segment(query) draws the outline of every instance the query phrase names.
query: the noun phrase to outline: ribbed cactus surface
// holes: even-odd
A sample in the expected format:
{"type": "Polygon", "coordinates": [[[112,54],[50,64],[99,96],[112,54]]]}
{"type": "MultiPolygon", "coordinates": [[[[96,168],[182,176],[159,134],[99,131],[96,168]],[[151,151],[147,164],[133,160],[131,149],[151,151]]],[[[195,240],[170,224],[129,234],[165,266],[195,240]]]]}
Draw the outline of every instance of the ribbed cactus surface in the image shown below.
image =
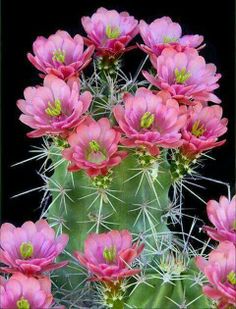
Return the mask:
{"type": "MultiPolygon", "coordinates": [[[[69,254],[76,250],[83,251],[85,241],[90,233],[103,233],[114,229],[131,231],[135,240],[145,244],[145,248],[140,258],[136,263],[142,269],[142,273],[124,283],[124,287],[117,292],[106,290],[103,286],[87,282],[85,289],[84,287],[88,274],[82,271],[70,256],[73,265],[58,271],[55,276],[55,283],[58,288],[63,287],[74,295],[88,293],[90,300],[77,299],[77,305],[97,306],[102,305],[115,308],[173,308],[179,304],[180,308],[198,308],[207,304],[207,298],[201,294],[201,281],[198,277],[199,273],[193,266],[192,259],[194,254],[186,250],[183,235],[175,235],[169,227],[172,209],[178,207],[178,220],[182,221],[180,205],[175,205],[178,198],[178,194],[173,193],[177,181],[181,181],[182,177],[190,171],[186,164],[178,172],[179,164],[175,162],[181,159],[179,153],[174,151],[170,153],[163,148],[158,155],[152,155],[143,147],[129,149],[127,157],[117,166],[109,170],[107,174],[90,177],[82,170],[73,173],[68,170],[68,163],[60,154],[67,145],[59,140],[54,140],[48,151],[53,173],[47,180],[47,185],[53,199],[45,213],[50,223],[58,233],[64,232],[69,235],[69,242],[66,250],[69,254]]],[[[113,107],[119,102],[128,88],[131,93],[136,91],[137,83],[131,81],[127,82],[124,77],[119,81],[115,74],[110,75],[102,71],[95,74],[91,84],[91,78],[82,80],[83,90],[92,89],[96,83],[100,87],[95,94],[94,103],[89,113],[98,119],[104,116],[112,116],[111,112],[113,107]],[[97,102],[101,104],[98,109],[97,102]],[[96,95],[101,91],[102,95],[96,95]]],[[[68,300],[62,291],[62,299],[68,300]]]]}

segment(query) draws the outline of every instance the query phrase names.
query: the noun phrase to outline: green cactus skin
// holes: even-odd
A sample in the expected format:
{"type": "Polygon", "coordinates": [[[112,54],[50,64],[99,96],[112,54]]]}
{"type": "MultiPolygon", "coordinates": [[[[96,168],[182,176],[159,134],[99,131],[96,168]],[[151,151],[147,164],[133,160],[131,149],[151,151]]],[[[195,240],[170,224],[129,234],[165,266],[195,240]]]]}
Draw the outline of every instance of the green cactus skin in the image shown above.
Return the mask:
{"type": "MultiPolygon", "coordinates": [[[[139,204],[148,203],[148,207],[152,222],[155,220],[155,224],[158,231],[164,231],[168,230],[167,225],[159,220],[164,211],[169,206],[168,192],[171,184],[170,179],[169,166],[167,162],[158,163],[158,180],[161,185],[154,181],[154,190],[149,184],[144,174],[142,173],[136,176],[138,170],[132,170],[139,168],[137,159],[135,155],[131,154],[117,167],[113,171],[111,183],[107,191],[94,186],[91,178],[86,175],[84,171],[79,171],[72,174],[66,170],[69,163],[65,162],[55,169],[50,186],[55,200],[47,213],[49,218],[54,216],[63,217],[69,230],[65,228],[64,232],[69,234],[70,240],[67,249],[70,253],[76,250],[83,250],[83,244],[89,232],[103,232],[107,231],[102,222],[98,225],[95,219],[99,215],[105,217],[109,216],[107,220],[110,229],[126,229],[130,230],[137,235],[144,233],[151,228],[147,219],[145,225],[142,216],[137,220],[138,215],[140,211],[139,204]],[[61,201],[53,191],[53,181],[61,184],[62,188],[69,189],[67,193],[70,198],[65,197],[66,201],[66,207],[65,209],[60,205],[61,201]],[[141,177],[144,178],[139,186],[141,177]],[[140,187],[137,192],[138,186],[140,187]],[[94,228],[91,227],[95,224],[94,228]],[[158,197],[159,203],[157,202],[158,197]]],[[[156,167],[152,167],[152,174],[156,173],[156,167]]],[[[147,172],[150,178],[151,174],[147,172]]]]}
{"type": "Polygon", "coordinates": [[[202,293],[200,286],[196,286],[190,287],[192,283],[189,279],[182,280],[175,282],[175,285],[168,283],[163,284],[161,280],[154,279],[156,280],[150,280],[148,283],[153,285],[153,287],[148,286],[145,284],[140,285],[135,291],[129,299],[127,303],[131,308],[154,309],[163,309],[188,308],[192,309],[199,308],[211,308],[208,300],[202,293]]]}
{"type": "Polygon", "coordinates": [[[193,261],[190,261],[188,266],[186,270],[180,274],[182,279],[171,282],[163,283],[163,281],[159,279],[151,279],[144,283],[140,284],[134,292],[130,296],[127,302],[128,308],[139,308],[146,309],[150,308],[155,309],[168,309],[187,308],[191,309],[204,308],[206,309],[211,308],[210,302],[207,297],[202,294],[202,288],[200,284],[196,282],[196,278],[199,273],[193,261]]]}
{"type": "MultiPolygon", "coordinates": [[[[72,253],[76,250],[83,251],[84,241],[89,233],[96,232],[104,232],[109,229],[127,229],[137,236],[149,234],[149,244],[153,245],[152,238],[154,234],[170,232],[167,223],[161,219],[169,205],[169,192],[171,185],[170,167],[165,158],[165,151],[156,162],[148,167],[146,172],[151,178],[154,188],[150,184],[143,173],[143,168],[140,164],[140,158],[135,152],[131,152],[107,179],[102,178],[92,179],[83,171],[79,171],[72,174],[67,170],[68,162],[64,162],[56,167],[49,183],[53,198],[52,205],[47,212],[49,223],[52,217],[62,217],[66,226],[63,231],[71,237],[66,251],[72,253]],[[55,183],[60,184],[63,189],[68,190],[63,207],[61,200],[55,192],[55,183]],[[140,215],[140,205],[147,203],[148,216],[140,215]],[[99,224],[97,220],[98,216],[107,218],[99,224]],[[107,190],[101,188],[104,184],[108,186],[107,190]],[[139,171],[140,167],[142,172],[138,175],[139,171]],[[154,181],[157,176],[158,182],[154,181]],[[140,181],[143,176],[143,182],[140,181]]],[[[201,287],[197,284],[190,288],[193,281],[181,279],[165,284],[160,278],[147,279],[147,283],[154,287],[151,287],[145,283],[139,284],[133,293],[131,288],[130,297],[126,294],[123,300],[115,300],[112,308],[126,308],[126,304],[132,308],[140,308],[149,309],[164,308],[171,309],[177,307],[170,299],[179,304],[184,301],[191,304],[188,308],[207,308],[207,299],[202,295],[201,287]]],[[[74,288],[86,279],[86,275],[82,275],[78,264],[78,269],[72,270],[79,275],[70,278],[70,288],[74,288]]],[[[57,271],[56,283],[60,286],[65,283],[65,278],[70,270],[67,268],[57,271]]],[[[197,275],[197,269],[187,269],[185,277],[197,275]]],[[[56,163],[60,158],[51,156],[52,161],[56,163]]],[[[146,258],[146,262],[152,263],[153,256],[146,258]]],[[[110,306],[112,306],[112,301],[108,299],[110,306]]],[[[150,278],[150,268],[147,272],[150,278]]]]}

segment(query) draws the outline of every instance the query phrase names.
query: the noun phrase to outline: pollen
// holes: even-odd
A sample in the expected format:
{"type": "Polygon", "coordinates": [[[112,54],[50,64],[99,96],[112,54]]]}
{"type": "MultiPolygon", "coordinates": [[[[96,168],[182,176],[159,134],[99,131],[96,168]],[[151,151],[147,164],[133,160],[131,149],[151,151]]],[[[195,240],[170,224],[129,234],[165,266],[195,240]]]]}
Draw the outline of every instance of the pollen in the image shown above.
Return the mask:
{"type": "Polygon", "coordinates": [[[183,84],[190,78],[191,74],[192,73],[187,72],[186,68],[184,68],[180,70],[177,67],[174,72],[175,76],[176,83],[181,84],[183,84]]]}
{"type": "Polygon", "coordinates": [[[31,258],[34,252],[34,250],[33,246],[31,242],[23,242],[20,246],[20,253],[23,259],[27,259],[31,258]]]}
{"type": "Polygon", "coordinates": [[[23,297],[21,297],[21,299],[17,301],[16,306],[17,304],[17,309],[30,309],[30,305],[28,301],[28,300],[23,297]]]}
{"type": "Polygon", "coordinates": [[[59,62],[60,63],[64,63],[65,61],[65,51],[63,51],[60,49],[59,49],[55,51],[54,50],[52,59],[55,61],[59,62]]]}
{"type": "Polygon", "coordinates": [[[236,273],[233,271],[231,271],[227,276],[227,278],[230,284],[231,283],[232,285],[236,285],[236,273]]]}
{"type": "Polygon", "coordinates": [[[116,257],[116,248],[113,246],[109,248],[105,248],[103,252],[103,256],[106,261],[106,262],[111,263],[115,261],[116,257]]]}
{"type": "Polygon", "coordinates": [[[53,102],[55,103],[48,102],[48,106],[45,110],[46,114],[52,117],[56,117],[60,115],[61,115],[62,108],[61,105],[61,101],[58,99],[57,99],[53,102]]]}
{"type": "Polygon", "coordinates": [[[112,27],[108,25],[106,28],[106,35],[108,39],[115,39],[119,37],[121,33],[120,29],[118,28],[120,27],[112,27]]]}
{"type": "Polygon", "coordinates": [[[153,123],[155,119],[155,118],[154,114],[149,113],[151,112],[146,112],[142,117],[140,121],[140,124],[141,128],[146,128],[146,129],[150,128],[153,123]]]}
{"type": "Polygon", "coordinates": [[[96,152],[98,152],[100,149],[100,145],[94,140],[93,140],[89,142],[89,146],[91,150],[91,151],[96,152]]]}
{"type": "Polygon", "coordinates": [[[168,43],[172,43],[177,41],[177,38],[173,37],[165,36],[163,38],[163,43],[168,44],[168,43]]]}
{"type": "Polygon", "coordinates": [[[197,137],[201,137],[204,133],[206,130],[202,124],[201,125],[200,120],[196,120],[198,121],[195,121],[192,127],[191,133],[195,136],[197,137]]]}

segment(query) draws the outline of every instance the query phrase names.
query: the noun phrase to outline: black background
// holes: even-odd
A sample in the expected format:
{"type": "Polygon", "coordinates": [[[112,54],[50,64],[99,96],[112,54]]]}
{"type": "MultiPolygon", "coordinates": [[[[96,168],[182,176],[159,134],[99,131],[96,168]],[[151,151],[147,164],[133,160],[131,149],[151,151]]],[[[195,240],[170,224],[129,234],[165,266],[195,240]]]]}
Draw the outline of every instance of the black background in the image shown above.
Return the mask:
{"type": "MultiPolygon", "coordinates": [[[[208,162],[202,173],[206,176],[229,182],[233,188],[234,176],[234,59],[234,2],[229,0],[223,1],[167,1],[163,0],[155,1],[146,0],[142,1],[93,1],[89,0],[77,1],[8,1],[4,0],[2,4],[2,173],[2,221],[9,221],[15,224],[20,224],[26,220],[36,220],[41,211],[37,210],[42,194],[37,192],[14,199],[10,198],[15,194],[42,185],[42,181],[35,171],[39,168],[39,163],[32,162],[16,167],[11,167],[12,164],[25,159],[29,156],[28,151],[31,145],[40,145],[40,139],[28,139],[24,134],[30,130],[18,121],[19,113],[15,104],[16,100],[22,97],[24,88],[41,82],[37,71],[26,59],[26,53],[31,50],[32,43],[38,35],[48,36],[59,29],[67,30],[71,35],[83,32],[80,22],[80,18],[85,15],[91,15],[98,7],[103,6],[110,9],[126,10],[138,19],[144,19],[148,22],[165,15],[180,23],[183,29],[184,34],[204,34],[207,46],[201,53],[208,61],[216,64],[223,77],[220,81],[221,88],[216,92],[222,100],[222,105],[224,109],[224,115],[230,119],[227,143],[222,147],[213,151],[212,154],[217,160],[208,162]]],[[[214,183],[202,182],[207,189],[198,191],[204,199],[214,198],[218,199],[221,194],[226,194],[225,188],[214,183]]],[[[205,206],[193,197],[186,194],[186,207],[193,207],[192,213],[205,218],[205,206]]],[[[135,51],[126,56],[126,62],[130,70],[134,69],[143,57],[142,51],[135,51]]]]}

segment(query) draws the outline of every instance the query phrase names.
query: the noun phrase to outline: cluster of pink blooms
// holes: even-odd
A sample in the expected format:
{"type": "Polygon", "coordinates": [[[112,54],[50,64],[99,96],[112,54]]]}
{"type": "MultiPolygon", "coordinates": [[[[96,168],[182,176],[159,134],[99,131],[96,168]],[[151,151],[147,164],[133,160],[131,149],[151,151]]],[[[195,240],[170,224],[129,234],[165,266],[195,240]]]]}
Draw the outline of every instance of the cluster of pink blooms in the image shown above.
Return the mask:
{"type": "MultiPolygon", "coordinates": [[[[19,229],[8,223],[3,224],[0,229],[0,262],[7,265],[1,268],[1,272],[13,274],[8,281],[1,277],[0,286],[1,308],[6,309],[29,309],[50,308],[53,304],[53,297],[51,293],[51,280],[44,273],[66,266],[67,260],[56,264],[55,260],[63,250],[67,244],[68,240],[68,236],[63,234],[56,238],[54,231],[45,220],[40,220],[35,223],[29,221],[24,223],[19,229]]],[[[140,269],[131,269],[130,266],[135,259],[140,255],[143,249],[143,245],[132,244],[132,236],[127,230],[119,231],[114,230],[110,232],[102,234],[90,234],[85,242],[85,253],[75,252],[75,256],[82,265],[86,267],[91,275],[91,279],[108,282],[118,281],[138,273],[140,269]]]]}
{"type": "Polygon", "coordinates": [[[84,38],[77,34],[73,39],[66,31],[58,31],[48,38],[38,37],[33,45],[34,55],[28,53],[28,58],[35,67],[43,73],[44,80],[42,86],[26,88],[24,93],[25,99],[18,100],[17,104],[22,113],[20,120],[34,130],[27,135],[31,137],[47,136],[58,137],[66,141],[68,148],[63,151],[63,156],[70,162],[69,171],[85,170],[91,177],[107,173],[109,169],[119,164],[128,152],[118,150],[119,144],[123,144],[126,148],[145,147],[152,156],[157,156],[162,148],[179,148],[182,153],[189,158],[193,158],[205,151],[223,144],[225,140],[218,140],[227,130],[227,119],[222,117],[222,108],[217,105],[208,106],[208,102],[221,103],[213,91],[219,86],[217,82],[221,76],[217,74],[215,65],[206,63],[203,57],[199,55],[198,50],[202,47],[203,37],[199,35],[183,35],[180,25],[174,22],[168,17],[157,19],[149,25],[143,21],[139,22],[126,12],[118,13],[117,11],[100,8],[90,17],[82,17],[82,23],[88,38],[84,38]],[[126,46],[139,32],[145,44],[137,45],[150,56],[151,63],[156,71],[155,76],[144,70],[143,74],[147,80],[158,89],[150,90],[140,87],[135,94],[125,93],[121,104],[115,106],[113,112],[119,127],[112,128],[108,118],[104,118],[97,121],[88,116],[90,106],[93,99],[92,94],[88,91],[80,92],[80,73],[89,63],[93,54],[100,57],[105,57],[112,62],[134,46],[126,46]],[[84,52],[84,44],[89,46],[84,52]]]}
{"type": "Polygon", "coordinates": [[[204,229],[211,238],[220,242],[217,248],[210,252],[208,260],[207,260],[200,256],[196,257],[196,263],[200,270],[204,273],[210,283],[203,286],[203,292],[210,298],[216,301],[219,309],[224,309],[235,308],[236,304],[236,196],[234,196],[230,202],[225,196],[221,196],[219,202],[211,199],[207,204],[207,211],[208,217],[214,227],[205,226],[204,229]]]}
{"type": "MultiPolygon", "coordinates": [[[[208,105],[210,101],[219,105],[220,99],[212,92],[219,87],[218,82],[221,76],[216,70],[216,65],[207,62],[198,52],[204,45],[202,35],[183,35],[180,25],[167,17],[158,18],[149,25],[144,21],[138,21],[126,12],[118,13],[117,11],[100,8],[90,17],[83,17],[81,21],[88,38],[78,34],[72,37],[65,31],[58,31],[47,38],[39,36],[33,44],[33,54],[28,53],[28,59],[40,72],[44,83],[35,87],[27,87],[24,92],[24,99],[18,100],[17,105],[22,113],[19,119],[32,129],[28,136],[33,137],[47,136],[65,141],[62,156],[70,162],[68,169],[73,172],[83,169],[91,177],[105,175],[128,155],[129,148],[145,147],[151,156],[158,156],[161,148],[178,148],[181,153],[191,159],[212,148],[222,145],[226,140],[218,140],[227,130],[227,119],[222,117],[222,108],[218,105],[208,105]],[[88,113],[94,96],[88,91],[80,92],[80,73],[92,61],[92,56],[106,58],[108,63],[118,59],[126,52],[137,46],[149,55],[155,75],[144,70],[143,74],[153,88],[138,88],[135,94],[127,93],[123,94],[123,102],[114,107],[113,112],[118,125],[113,127],[108,118],[102,118],[96,121],[88,113]],[[143,40],[143,44],[128,45],[139,32],[143,40]],[[126,151],[119,151],[119,145],[125,146],[126,151]]],[[[5,273],[12,274],[8,281],[1,277],[1,308],[29,309],[50,308],[53,304],[50,279],[43,273],[65,266],[67,262],[55,263],[55,260],[65,247],[69,237],[63,233],[59,238],[44,219],[35,223],[25,222],[20,229],[8,223],[3,224],[0,230],[0,262],[6,265],[0,269],[5,273]]],[[[221,196],[219,203],[210,200],[207,205],[208,216],[214,227],[204,227],[209,236],[220,242],[219,246],[210,253],[208,261],[201,257],[197,257],[197,264],[210,281],[203,288],[204,293],[218,302],[220,309],[226,309],[235,304],[236,293],[235,246],[236,242],[235,197],[230,201],[221,196]]],[[[107,233],[89,235],[85,242],[84,253],[75,252],[75,256],[91,275],[91,279],[106,282],[113,282],[137,274],[140,270],[131,268],[131,263],[142,253],[143,245],[132,244],[132,235],[127,231],[113,231],[107,233]]]]}
{"type": "Polygon", "coordinates": [[[42,219],[34,223],[30,221],[26,222],[19,228],[9,223],[4,223],[0,229],[0,262],[7,266],[0,267],[3,273],[13,274],[7,281],[1,276],[0,287],[1,308],[6,309],[28,309],[51,308],[54,302],[51,292],[51,282],[49,277],[45,273],[65,266],[68,261],[63,261],[59,263],[55,263],[55,259],[61,254],[68,242],[68,235],[62,234],[58,237],[55,236],[55,231],[50,227],[46,221],[42,219]]]}
{"type": "MultiPolygon", "coordinates": [[[[1,308],[6,309],[29,309],[51,308],[54,303],[53,297],[51,291],[51,282],[49,277],[45,273],[65,266],[68,261],[63,261],[59,263],[55,263],[55,259],[61,254],[68,242],[68,237],[65,233],[55,238],[55,231],[48,224],[45,220],[42,219],[34,223],[30,221],[26,222],[19,228],[9,223],[3,224],[0,229],[0,262],[6,266],[1,267],[2,273],[13,274],[7,281],[4,277],[0,277],[0,288],[1,308]]],[[[85,250],[84,254],[77,252],[73,253],[80,263],[88,269],[91,279],[109,283],[122,281],[122,279],[137,274],[141,269],[131,269],[131,264],[142,252],[144,246],[137,243],[132,244],[132,235],[126,230],[119,231],[114,230],[103,234],[90,234],[85,242],[85,250]]]]}

